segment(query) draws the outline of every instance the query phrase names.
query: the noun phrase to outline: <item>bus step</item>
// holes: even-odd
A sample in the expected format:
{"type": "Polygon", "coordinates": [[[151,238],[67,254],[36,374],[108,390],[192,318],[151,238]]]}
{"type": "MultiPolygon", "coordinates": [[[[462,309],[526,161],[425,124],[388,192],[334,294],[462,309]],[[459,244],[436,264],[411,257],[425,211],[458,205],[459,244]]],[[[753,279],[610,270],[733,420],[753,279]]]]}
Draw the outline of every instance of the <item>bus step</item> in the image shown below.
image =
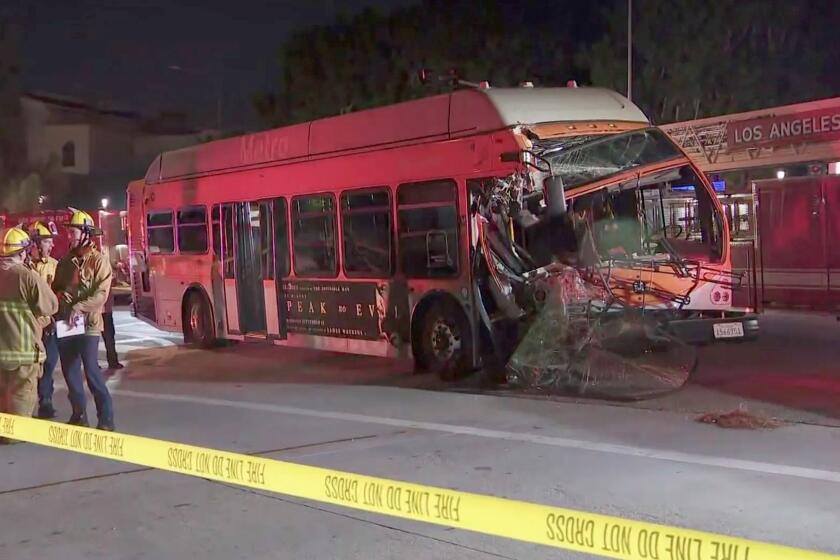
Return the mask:
{"type": "Polygon", "coordinates": [[[264,342],[267,338],[267,331],[256,331],[254,332],[250,332],[244,335],[244,342],[264,342]]]}

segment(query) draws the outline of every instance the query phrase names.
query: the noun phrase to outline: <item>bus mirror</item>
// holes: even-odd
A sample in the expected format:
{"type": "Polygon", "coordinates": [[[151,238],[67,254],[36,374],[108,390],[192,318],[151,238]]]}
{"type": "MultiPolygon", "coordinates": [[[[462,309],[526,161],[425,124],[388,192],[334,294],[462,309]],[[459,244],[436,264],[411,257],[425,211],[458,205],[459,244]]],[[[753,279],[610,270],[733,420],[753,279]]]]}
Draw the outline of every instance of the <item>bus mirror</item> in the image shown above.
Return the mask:
{"type": "Polygon", "coordinates": [[[548,216],[555,217],[565,214],[567,209],[565,198],[564,185],[561,177],[557,176],[553,176],[546,179],[544,183],[544,189],[548,216]]]}

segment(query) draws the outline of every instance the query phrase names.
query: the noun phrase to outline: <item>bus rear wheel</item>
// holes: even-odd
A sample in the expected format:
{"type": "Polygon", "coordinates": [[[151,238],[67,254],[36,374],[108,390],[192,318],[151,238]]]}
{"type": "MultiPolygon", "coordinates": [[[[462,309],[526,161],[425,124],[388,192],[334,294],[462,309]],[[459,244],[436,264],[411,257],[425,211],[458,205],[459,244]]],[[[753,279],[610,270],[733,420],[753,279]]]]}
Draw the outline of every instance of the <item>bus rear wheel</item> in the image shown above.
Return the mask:
{"type": "Polygon", "coordinates": [[[188,296],[185,308],[183,324],[184,341],[200,348],[207,349],[214,347],[216,342],[215,333],[212,321],[212,317],[209,306],[205,298],[200,293],[193,292],[188,296]]]}
{"type": "Polygon", "coordinates": [[[451,302],[440,301],[433,304],[424,315],[421,328],[419,349],[420,353],[419,360],[427,369],[436,373],[444,380],[452,380],[467,374],[471,371],[472,340],[468,321],[460,308],[451,302]]]}

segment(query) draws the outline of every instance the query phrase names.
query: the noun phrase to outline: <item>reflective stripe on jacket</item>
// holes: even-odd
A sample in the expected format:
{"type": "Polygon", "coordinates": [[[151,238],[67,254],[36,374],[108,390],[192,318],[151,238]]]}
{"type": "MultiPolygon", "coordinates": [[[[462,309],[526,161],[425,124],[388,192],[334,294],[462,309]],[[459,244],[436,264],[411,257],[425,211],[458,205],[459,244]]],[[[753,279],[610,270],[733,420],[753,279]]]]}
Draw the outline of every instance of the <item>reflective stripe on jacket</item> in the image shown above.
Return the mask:
{"type": "Polygon", "coordinates": [[[13,370],[23,366],[43,362],[45,353],[41,339],[43,319],[58,312],[58,301],[45,281],[36,273],[21,264],[0,263],[0,369],[13,370]]]}

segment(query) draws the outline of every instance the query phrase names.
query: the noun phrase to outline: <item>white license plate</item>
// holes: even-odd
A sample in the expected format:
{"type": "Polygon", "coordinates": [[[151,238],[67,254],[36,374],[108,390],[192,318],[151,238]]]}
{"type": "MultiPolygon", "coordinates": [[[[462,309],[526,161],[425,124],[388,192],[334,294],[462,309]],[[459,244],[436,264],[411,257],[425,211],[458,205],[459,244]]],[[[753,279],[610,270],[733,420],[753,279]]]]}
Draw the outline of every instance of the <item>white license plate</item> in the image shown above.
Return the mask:
{"type": "Polygon", "coordinates": [[[744,335],[743,325],[739,322],[735,323],[723,323],[713,324],[714,338],[736,338],[743,337],[744,335]]]}

